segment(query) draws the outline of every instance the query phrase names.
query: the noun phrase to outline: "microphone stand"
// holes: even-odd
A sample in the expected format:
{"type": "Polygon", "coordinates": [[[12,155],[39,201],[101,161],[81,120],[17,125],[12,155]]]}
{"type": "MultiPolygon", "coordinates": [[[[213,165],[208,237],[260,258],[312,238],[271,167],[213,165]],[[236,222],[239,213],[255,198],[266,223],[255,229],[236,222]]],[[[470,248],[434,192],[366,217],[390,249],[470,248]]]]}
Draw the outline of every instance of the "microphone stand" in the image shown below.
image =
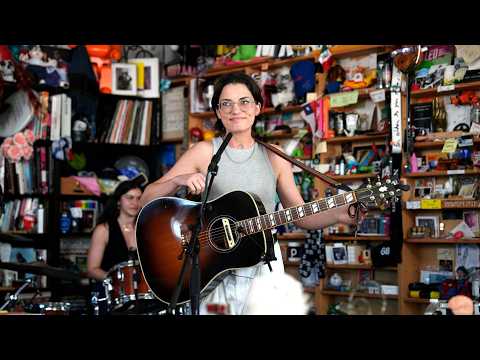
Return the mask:
{"type": "Polygon", "coordinates": [[[199,263],[199,259],[200,245],[198,239],[198,235],[201,229],[204,228],[205,212],[206,203],[210,192],[213,181],[218,172],[218,163],[220,160],[222,154],[232,137],[232,133],[228,133],[222,143],[220,147],[213,157],[208,167],[206,182],[208,185],[202,195],[201,205],[200,209],[199,220],[194,226],[191,239],[185,251],[186,256],[185,256],[175,290],[172,297],[168,311],[168,313],[172,314],[176,306],[183,282],[186,268],[187,261],[190,257],[192,266],[191,269],[190,282],[189,286],[190,290],[191,305],[192,315],[199,315],[200,281],[201,277],[199,263]]]}

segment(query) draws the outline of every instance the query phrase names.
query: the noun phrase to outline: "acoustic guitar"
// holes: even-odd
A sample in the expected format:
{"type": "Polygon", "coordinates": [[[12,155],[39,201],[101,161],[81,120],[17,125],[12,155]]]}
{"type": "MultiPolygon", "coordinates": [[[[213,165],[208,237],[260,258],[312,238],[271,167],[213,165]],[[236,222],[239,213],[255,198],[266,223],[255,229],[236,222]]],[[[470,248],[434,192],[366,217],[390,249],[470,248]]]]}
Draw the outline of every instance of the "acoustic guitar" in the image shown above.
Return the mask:
{"type": "MultiPolygon", "coordinates": [[[[200,230],[198,238],[200,245],[199,260],[201,277],[200,282],[201,296],[207,295],[230,270],[254,266],[264,261],[273,249],[274,240],[271,229],[341,206],[354,204],[360,202],[384,205],[400,196],[402,190],[408,190],[408,185],[401,184],[397,179],[378,180],[375,184],[369,184],[364,188],[325,198],[267,214],[261,201],[256,195],[241,191],[229,192],[207,203],[205,212],[204,227],[200,230]]],[[[141,268],[148,286],[159,300],[168,304],[174,292],[183,261],[184,252],[188,246],[195,225],[199,218],[201,203],[173,197],[160,197],[151,201],[140,210],[136,225],[137,251],[141,268]]],[[[189,273],[187,271],[178,300],[179,305],[189,301],[189,273]]]]}

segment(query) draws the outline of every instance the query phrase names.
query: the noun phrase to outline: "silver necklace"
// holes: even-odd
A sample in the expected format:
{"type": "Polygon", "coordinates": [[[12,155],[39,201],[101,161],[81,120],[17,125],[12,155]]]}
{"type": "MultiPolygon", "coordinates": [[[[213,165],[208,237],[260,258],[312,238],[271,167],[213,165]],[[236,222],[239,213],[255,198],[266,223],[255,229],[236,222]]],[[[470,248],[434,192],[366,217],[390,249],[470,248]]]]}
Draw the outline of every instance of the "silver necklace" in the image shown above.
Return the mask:
{"type": "Polygon", "coordinates": [[[248,161],[252,158],[256,150],[257,145],[255,142],[249,155],[245,160],[239,161],[232,159],[228,151],[228,146],[225,150],[225,152],[230,161],[234,162],[232,163],[241,164],[245,163],[248,161]]]}

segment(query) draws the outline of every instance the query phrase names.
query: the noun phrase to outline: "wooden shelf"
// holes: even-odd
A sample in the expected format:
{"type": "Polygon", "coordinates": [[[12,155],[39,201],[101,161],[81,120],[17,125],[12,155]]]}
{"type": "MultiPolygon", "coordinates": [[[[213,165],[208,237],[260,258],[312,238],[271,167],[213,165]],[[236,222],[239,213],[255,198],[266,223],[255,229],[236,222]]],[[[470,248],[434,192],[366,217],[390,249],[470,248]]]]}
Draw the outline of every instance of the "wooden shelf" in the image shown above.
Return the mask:
{"type": "Polygon", "coordinates": [[[315,294],[315,287],[305,287],[303,288],[304,292],[308,293],[315,294]]]}
{"type": "MultiPolygon", "coordinates": [[[[426,149],[441,148],[445,145],[443,139],[442,141],[438,140],[440,141],[429,141],[415,142],[414,144],[414,148],[417,149],[426,149]]],[[[480,138],[478,137],[474,137],[473,139],[473,143],[476,144],[480,144],[480,138]]],[[[465,134],[468,135],[468,133],[465,134]]]]}
{"type": "Polygon", "coordinates": [[[436,96],[442,96],[461,91],[466,90],[472,90],[480,88],[480,81],[471,81],[473,82],[468,82],[455,84],[455,88],[453,90],[438,92],[438,88],[418,90],[412,91],[410,95],[412,98],[416,98],[436,96]]]}
{"type": "MultiPolygon", "coordinates": [[[[269,108],[263,108],[260,114],[262,115],[275,114],[293,112],[298,112],[302,111],[303,107],[302,105],[290,105],[292,106],[288,106],[281,109],[269,108]]],[[[206,112],[190,113],[190,116],[198,118],[210,118],[215,117],[215,115],[214,111],[208,111],[206,112]]]]}
{"type": "Polygon", "coordinates": [[[303,240],[307,237],[305,237],[305,233],[301,232],[297,232],[293,233],[289,233],[279,234],[278,233],[277,238],[280,241],[303,240]]]}
{"type": "Polygon", "coordinates": [[[462,239],[458,240],[452,239],[430,238],[408,238],[404,241],[408,243],[429,244],[480,244],[480,238],[468,239],[462,239]]]}
{"type": "Polygon", "coordinates": [[[313,60],[315,62],[318,57],[319,57],[320,53],[319,51],[314,51],[310,54],[305,56],[293,57],[282,59],[274,59],[269,62],[269,69],[285,66],[301,61],[309,60],[313,60]]]}
{"type": "Polygon", "coordinates": [[[284,261],[284,266],[299,266],[301,263],[301,261],[292,261],[284,260],[283,263],[284,261]]]}
{"type": "Polygon", "coordinates": [[[430,299],[426,299],[416,298],[406,297],[408,298],[404,298],[403,301],[410,303],[426,304],[430,304],[430,299]]]}
{"type": "Polygon", "coordinates": [[[376,177],[379,174],[377,173],[365,173],[361,174],[341,175],[336,175],[326,174],[333,179],[340,181],[354,180],[358,180],[376,177]]]}
{"type": "Polygon", "coordinates": [[[167,144],[178,143],[182,143],[184,139],[183,140],[183,136],[182,138],[172,139],[162,140],[161,139],[160,144],[167,144]]]}
{"type": "Polygon", "coordinates": [[[352,142],[371,141],[378,140],[387,138],[390,134],[388,133],[383,133],[379,134],[363,135],[358,135],[350,137],[337,137],[324,140],[329,144],[333,144],[348,143],[352,142]]]}
{"type": "MultiPolygon", "coordinates": [[[[480,201],[476,200],[457,200],[441,199],[441,208],[437,209],[424,208],[410,209],[405,209],[408,211],[440,211],[454,209],[476,209],[480,208],[480,201]]],[[[422,201],[419,199],[414,199],[413,201],[422,201]]]]}
{"type": "MultiPolygon", "coordinates": [[[[465,170],[461,170],[464,172],[460,173],[450,173],[449,175],[448,171],[443,171],[433,170],[435,171],[421,172],[404,174],[401,176],[408,178],[430,177],[439,176],[443,176],[464,175],[480,175],[480,171],[473,169],[467,169],[465,170]]],[[[452,171],[454,170],[449,170],[452,171]]]]}
{"type": "Polygon", "coordinates": [[[206,77],[204,78],[218,76],[226,73],[230,73],[236,71],[240,71],[248,67],[255,67],[260,66],[263,64],[267,64],[273,62],[272,58],[268,57],[256,57],[249,61],[232,65],[221,65],[215,66],[207,70],[206,74],[200,75],[198,77],[206,77]]]}
{"type": "MultiPolygon", "coordinates": [[[[381,299],[384,297],[387,299],[392,299],[396,300],[398,299],[398,295],[390,295],[372,294],[356,292],[354,297],[372,298],[377,299],[381,299]]],[[[332,290],[326,290],[324,289],[320,292],[324,295],[338,296],[342,296],[349,297],[351,294],[351,292],[336,291],[332,290]]]]}
{"type": "Polygon", "coordinates": [[[363,236],[359,235],[355,238],[354,236],[343,236],[329,235],[325,235],[323,239],[330,242],[337,241],[389,241],[391,237],[387,236],[363,236]]]}
{"type": "Polygon", "coordinates": [[[352,269],[363,269],[368,270],[373,269],[373,266],[372,265],[360,264],[343,264],[339,265],[333,264],[326,264],[326,268],[331,269],[343,269],[347,270],[352,269]]]}
{"type": "Polygon", "coordinates": [[[376,52],[381,52],[385,50],[385,49],[390,46],[386,45],[335,45],[331,47],[330,46],[329,50],[333,56],[340,57],[344,57],[357,55],[364,52],[369,52],[376,49],[376,52]]]}

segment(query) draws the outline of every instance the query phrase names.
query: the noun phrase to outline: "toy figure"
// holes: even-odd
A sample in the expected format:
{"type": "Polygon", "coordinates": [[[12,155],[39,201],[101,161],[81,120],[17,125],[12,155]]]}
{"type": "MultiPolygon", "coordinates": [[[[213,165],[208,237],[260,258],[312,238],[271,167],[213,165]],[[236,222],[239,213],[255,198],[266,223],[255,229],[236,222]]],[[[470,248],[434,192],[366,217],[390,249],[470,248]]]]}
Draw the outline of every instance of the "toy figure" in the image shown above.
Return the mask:
{"type": "Polygon", "coordinates": [[[286,66],[285,66],[277,70],[279,71],[275,74],[276,88],[277,92],[272,94],[272,103],[275,108],[279,106],[286,106],[290,103],[293,103],[295,97],[294,90],[294,83],[290,74],[290,69],[286,66]]]}
{"type": "Polygon", "coordinates": [[[328,72],[327,77],[326,93],[328,94],[335,93],[340,91],[341,84],[345,81],[346,75],[345,70],[338,64],[331,67],[328,72]]]}
{"type": "Polygon", "coordinates": [[[19,55],[19,60],[26,65],[26,69],[35,76],[39,84],[45,84],[54,87],[60,86],[67,88],[69,85],[67,77],[67,66],[61,59],[61,64],[59,69],[59,60],[57,59],[48,57],[47,53],[44,52],[38,44],[30,49],[21,49],[19,55]]]}

